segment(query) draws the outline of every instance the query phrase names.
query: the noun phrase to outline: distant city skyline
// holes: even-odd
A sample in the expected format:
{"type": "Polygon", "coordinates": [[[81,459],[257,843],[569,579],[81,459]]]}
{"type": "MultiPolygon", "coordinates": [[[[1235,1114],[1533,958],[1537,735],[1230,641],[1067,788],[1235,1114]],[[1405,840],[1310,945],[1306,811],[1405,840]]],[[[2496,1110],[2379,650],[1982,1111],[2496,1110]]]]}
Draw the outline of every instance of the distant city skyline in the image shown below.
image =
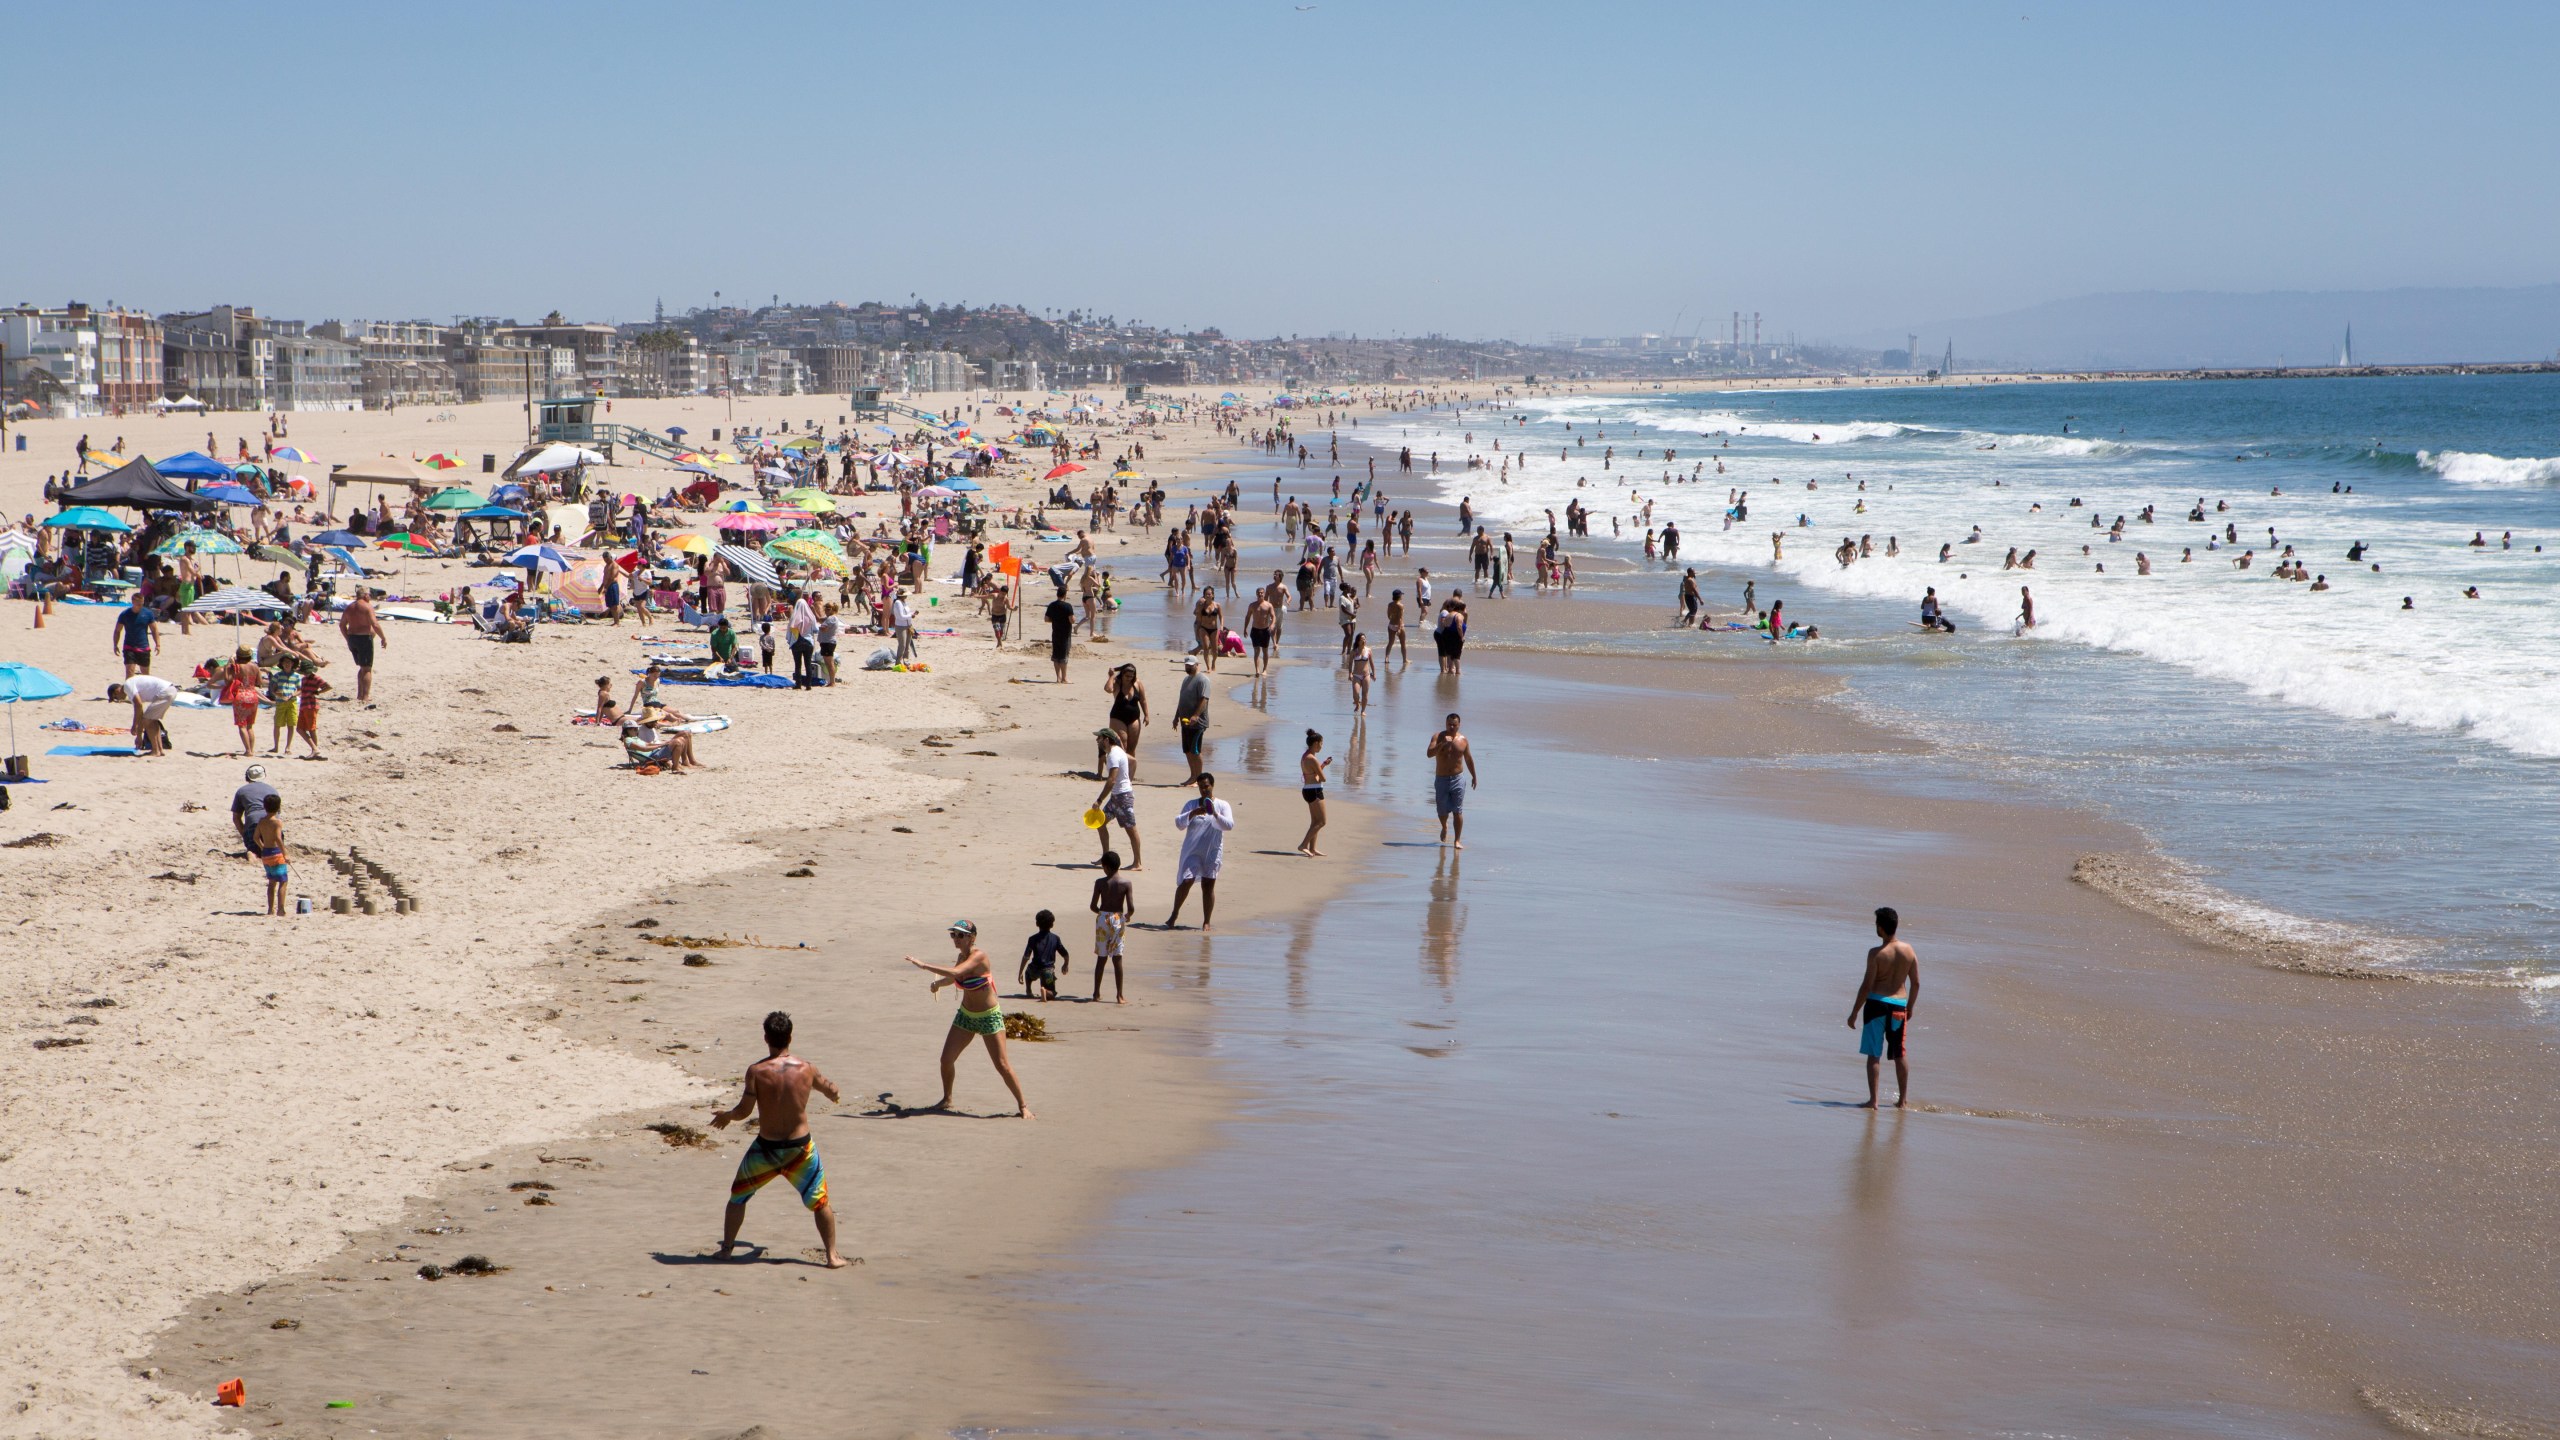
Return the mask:
{"type": "Polygon", "coordinates": [[[887,7],[459,4],[400,11],[291,5],[39,7],[12,16],[19,114],[60,117],[16,143],[0,303],[82,300],[169,311],[231,302],[310,319],[502,314],[627,321],[722,300],[1009,302],[1247,335],[1681,334],[1756,310],[1772,338],[1843,339],[2101,293],[2531,286],[2560,280],[2546,248],[2560,200],[2529,177],[2560,171],[2560,135],[2537,112],[2560,14],[2522,5],[2410,10],[2381,5],[1740,9],[1644,4],[1576,8],[1323,0],[1323,4],[887,7]]]}

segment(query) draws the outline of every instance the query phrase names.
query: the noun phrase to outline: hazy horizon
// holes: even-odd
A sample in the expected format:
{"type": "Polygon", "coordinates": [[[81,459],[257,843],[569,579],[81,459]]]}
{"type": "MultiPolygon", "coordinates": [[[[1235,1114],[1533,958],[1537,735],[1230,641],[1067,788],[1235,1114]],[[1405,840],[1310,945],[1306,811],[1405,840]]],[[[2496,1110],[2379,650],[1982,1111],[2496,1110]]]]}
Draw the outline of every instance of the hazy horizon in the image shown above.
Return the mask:
{"type": "Polygon", "coordinates": [[[2560,279],[2541,247],[2560,200],[2516,178],[2554,170],[2560,139],[2539,117],[2537,62],[2560,36],[2560,15],[2534,9],[1986,7],[1762,12],[1651,4],[1582,9],[1278,0],[1241,6],[887,8],[459,5],[399,13],[306,6],[42,8],[17,16],[22,114],[76,117],[76,143],[21,136],[2,302],[119,301],[159,311],[230,302],[303,318],[503,314],[632,320],[721,300],[1013,302],[1248,335],[1718,333],[1733,309],[1760,312],[1765,337],[1840,340],[2105,294],[2539,286],[2560,279]]]}

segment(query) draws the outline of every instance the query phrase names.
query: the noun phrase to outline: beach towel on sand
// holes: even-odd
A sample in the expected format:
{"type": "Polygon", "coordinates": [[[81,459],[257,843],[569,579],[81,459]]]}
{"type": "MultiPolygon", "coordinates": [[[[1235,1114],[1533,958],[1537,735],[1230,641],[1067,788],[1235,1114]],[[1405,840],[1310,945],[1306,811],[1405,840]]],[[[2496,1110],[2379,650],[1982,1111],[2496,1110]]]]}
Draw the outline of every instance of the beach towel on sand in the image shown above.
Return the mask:
{"type": "Polygon", "coordinates": [[[670,685],[687,685],[768,688],[793,688],[793,681],[787,677],[776,675],[744,675],[736,677],[720,679],[702,678],[681,678],[673,676],[662,676],[662,683],[670,685]]]}

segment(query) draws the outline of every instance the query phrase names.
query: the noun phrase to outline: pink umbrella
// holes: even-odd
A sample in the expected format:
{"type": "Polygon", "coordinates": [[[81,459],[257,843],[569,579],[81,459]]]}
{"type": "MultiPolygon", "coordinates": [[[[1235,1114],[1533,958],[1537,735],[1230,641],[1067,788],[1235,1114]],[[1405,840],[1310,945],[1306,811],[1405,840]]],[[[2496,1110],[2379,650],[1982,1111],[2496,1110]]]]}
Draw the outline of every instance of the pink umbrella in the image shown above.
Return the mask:
{"type": "Polygon", "coordinates": [[[779,530],[782,526],[782,519],[770,514],[737,514],[719,517],[716,522],[718,529],[725,530],[759,532],[779,530]]]}

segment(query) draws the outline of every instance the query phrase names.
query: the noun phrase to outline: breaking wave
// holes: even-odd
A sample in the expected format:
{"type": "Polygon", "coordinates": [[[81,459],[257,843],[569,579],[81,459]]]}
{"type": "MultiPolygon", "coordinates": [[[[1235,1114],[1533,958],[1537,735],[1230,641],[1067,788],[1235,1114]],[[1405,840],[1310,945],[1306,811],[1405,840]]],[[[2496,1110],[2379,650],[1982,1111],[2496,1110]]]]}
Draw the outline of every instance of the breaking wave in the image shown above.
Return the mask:
{"type": "Polygon", "coordinates": [[[2527,457],[2511,458],[2479,453],[2448,451],[2417,451],[2416,458],[2418,465],[2458,484],[2493,487],[2560,483],[2560,458],[2527,457]]]}

